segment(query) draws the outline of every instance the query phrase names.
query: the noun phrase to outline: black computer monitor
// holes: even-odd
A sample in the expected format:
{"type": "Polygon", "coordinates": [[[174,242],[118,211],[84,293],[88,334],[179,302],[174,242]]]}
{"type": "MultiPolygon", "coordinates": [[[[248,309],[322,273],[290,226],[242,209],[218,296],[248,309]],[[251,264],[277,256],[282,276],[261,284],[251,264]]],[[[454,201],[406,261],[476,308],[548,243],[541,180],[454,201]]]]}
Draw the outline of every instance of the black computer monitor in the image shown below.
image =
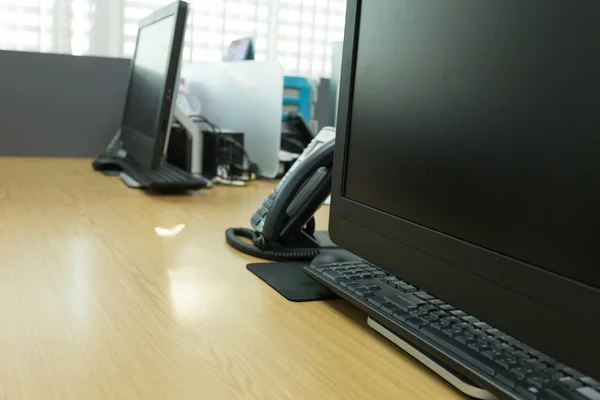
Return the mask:
{"type": "Polygon", "coordinates": [[[132,62],[129,86],[121,130],[121,140],[127,153],[145,167],[155,169],[159,167],[166,139],[169,131],[174,101],[175,86],[178,82],[179,69],[184,37],[188,6],[186,2],[177,1],[154,12],[140,22],[135,52],[132,62]]]}
{"type": "Polygon", "coordinates": [[[561,0],[505,1],[448,0],[444,1],[388,0],[370,1],[348,0],[330,226],[331,238],[339,245],[557,359],[596,378],[600,378],[600,84],[600,2],[568,2],[561,0]]]}

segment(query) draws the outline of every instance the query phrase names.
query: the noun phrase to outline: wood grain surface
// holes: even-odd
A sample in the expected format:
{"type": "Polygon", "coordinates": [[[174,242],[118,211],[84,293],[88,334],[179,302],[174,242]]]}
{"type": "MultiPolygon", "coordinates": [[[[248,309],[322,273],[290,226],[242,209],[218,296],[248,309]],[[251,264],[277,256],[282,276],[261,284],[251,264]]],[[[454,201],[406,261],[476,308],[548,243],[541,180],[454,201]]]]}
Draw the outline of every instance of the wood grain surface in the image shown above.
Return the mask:
{"type": "MultiPolygon", "coordinates": [[[[256,182],[245,188],[218,187],[189,196],[152,196],[125,187],[118,178],[104,176],[91,170],[90,160],[66,159],[2,159],[0,166],[0,399],[127,399],[454,399],[462,397],[444,382],[368,328],[365,315],[343,301],[303,303],[290,303],[245,269],[246,264],[253,260],[230,249],[223,238],[226,227],[247,226],[251,214],[275,185],[269,182],[256,182]]],[[[317,218],[320,228],[326,228],[328,209],[322,209],[317,218]]]]}

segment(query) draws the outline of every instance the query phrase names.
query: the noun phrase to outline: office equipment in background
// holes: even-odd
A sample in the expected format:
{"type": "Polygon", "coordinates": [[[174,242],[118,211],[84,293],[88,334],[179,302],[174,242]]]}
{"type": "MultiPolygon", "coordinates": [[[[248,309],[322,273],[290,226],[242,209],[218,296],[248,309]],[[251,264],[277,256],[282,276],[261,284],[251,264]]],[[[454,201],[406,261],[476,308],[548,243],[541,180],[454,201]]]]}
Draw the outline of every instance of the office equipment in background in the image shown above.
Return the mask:
{"type": "Polygon", "coordinates": [[[315,136],[311,128],[301,114],[291,110],[287,115],[287,118],[283,121],[282,128],[282,150],[301,154],[307,146],[311,143],[315,136]]]}
{"type": "Polygon", "coordinates": [[[131,178],[138,183],[131,186],[145,188],[158,192],[173,192],[199,189],[208,186],[208,181],[201,177],[196,177],[163,161],[163,155],[171,126],[174,102],[175,85],[179,84],[179,71],[187,14],[187,3],[178,1],[156,11],[140,22],[135,52],[133,58],[130,79],[119,137],[123,148],[127,153],[126,157],[102,156],[93,164],[94,169],[100,167],[105,170],[107,165],[116,165],[129,177],[123,180],[130,184],[131,178]]]}
{"type": "Polygon", "coordinates": [[[283,109],[283,114],[282,119],[285,120],[291,112],[300,114],[309,125],[314,132],[318,132],[318,121],[314,118],[315,110],[315,104],[318,98],[318,83],[314,83],[305,77],[293,76],[284,76],[283,109]]]}
{"type": "MultiPolygon", "coordinates": [[[[244,151],[244,132],[216,131],[208,129],[200,130],[201,152],[199,159],[201,163],[199,173],[207,179],[220,178],[233,181],[247,180],[249,172],[247,165],[252,161],[248,161],[244,151]]],[[[185,129],[178,125],[174,125],[171,132],[167,155],[167,161],[172,164],[187,171],[192,171],[194,153],[191,140],[185,129]]]]}
{"type": "Polygon", "coordinates": [[[227,229],[226,238],[229,245],[246,254],[275,261],[309,260],[319,254],[319,248],[334,247],[326,232],[315,232],[315,224],[314,215],[331,191],[331,171],[333,160],[333,149],[335,140],[335,130],[325,127],[305,150],[287,174],[280,181],[271,195],[265,199],[251,219],[253,230],[242,228],[227,229]],[[252,246],[238,237],[244,237],[253,241],[252,246]]]}
{"type": "Polygon", "coordinates": [[[599,35],[600,4],[546,1],[543,8],[537,3],[483,2],[456,1],[441,3],[389,0],[374,3],[349,0],[348,5],[329,232],[336,243],[369,262],[343,264],[346,258],[315,259],[308,273],[368,313],[369,317],[403,342],[465,376],[497,397],[516,399],[596,399],[600,397],[600,277],[597,266],[597,233],[600,226],[600,137],[597,133],[600,92],[600,43],[589,38],[599,35]]]}
{"type": "Polygon", "coordinates": [[[314,138],[313,132],[301,115],[292,110],[282,122],[281,150],[280,155],[280,176],[284,176],[294,163],[314,138]]]}
{"type": "Polygon", "coordinates": [[[187,14],[187,3],[178,1],[160,9],[140,21],[135,51],[133,59],[128,91],[120,134],[124,149],[143,166],[156,170],[160,164],[171,123],[176,87],[179,83],[178,78],[187,14]]]}
{"type": "Polygon", "coordinates": [[[210,181],[200,176],[195,176],[180,168],[165,161],[161,162],[160,168],[155,170],[149,169],[139,163],[131,157],[122,158],[111,156],[99,155],[92,164],[93,168],[98,171],[118,171],[125,184],[133,188],[141,188],[156,193],[179,193],[201,189],[210,186],[210,181]]]}
{"type": "Polygon", "coordinates": [[[92,157],[108,144],[120,126],[126,94],[130,63],[128,59],[10,51],[0,51],[0,130],[0,156],[67,157],[92,157]]]}
{"type": "Polygon", "coordinates": [[[200,99],[202,106],[202,115],[220,128],[238,132],[244,132],[245,149],[250,159],[258,165],[261,177],[274,178],[279,170],[279,154],[281,138],[281,128],[283,76],[279,62],[272,62],[244,62],[191,64],[183,66],[181,76],[186,82],[189,92],[200,99]]]}
{"type": "Polygon", "coordinates": [[[245,38],[232,41],[227,50],[223,58],[223,61],[235,61],[254,60],[254,46],[252,38],[245,38]]]}
{"type": "Polygon", "coordinates": [[[317,100],[314,105],[314,117],[318,122],[320,126],[334,126],[335,124],[332,117],[330,110],[331,110],[331,97],[330,93],[331,89],[331,82],[330,78],[321,77],[319,81],[318,89],[317,100]]]}

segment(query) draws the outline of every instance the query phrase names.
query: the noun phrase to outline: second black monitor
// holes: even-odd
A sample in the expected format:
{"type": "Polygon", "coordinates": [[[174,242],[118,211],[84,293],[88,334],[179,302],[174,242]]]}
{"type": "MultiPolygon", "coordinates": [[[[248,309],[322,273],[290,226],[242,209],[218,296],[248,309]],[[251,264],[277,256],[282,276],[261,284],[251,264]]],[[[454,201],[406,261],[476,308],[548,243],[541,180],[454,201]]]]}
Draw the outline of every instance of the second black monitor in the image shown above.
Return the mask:
{"type": "Polygon", "coordinates": [[[124,150],[145,167],[155,169],[159,167],[169,129],[173,107],[175,85],[177,84],[187,16],[188,4],[182,1],[177,1],[154,12],[140,22],[135,52],[132,62],[129,86],[121,130],[121,138],[124,150]]]}

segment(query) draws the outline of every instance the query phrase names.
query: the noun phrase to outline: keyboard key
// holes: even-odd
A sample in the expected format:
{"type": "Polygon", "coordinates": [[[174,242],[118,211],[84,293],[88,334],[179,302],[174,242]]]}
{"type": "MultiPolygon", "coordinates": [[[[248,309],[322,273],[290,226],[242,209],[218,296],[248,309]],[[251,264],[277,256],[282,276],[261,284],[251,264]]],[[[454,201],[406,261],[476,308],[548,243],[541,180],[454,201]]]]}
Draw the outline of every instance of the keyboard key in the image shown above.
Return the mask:
{"type": "Polygon", "coordinates": [[[451,337],[452,338],[456,335],[460,334],[460,332],[456,332],[456,331],[450,328],[445,328],[447,329],[442,329],[442,333],[443,333],[447,336],[451,337]]]}
{"type": "Polygon", "coordinates": [[[361,279],[369,279],[374,277],[374,274],[373,274],[369,272],[362,272],[357,275],[359,275],[361,279]]]}
{"type": "Polygon", "coordinates": [[[512,346],[516,346],[516,345],[520,344],[520,342],[511,336],[506,335],[503,337],[499,339],[502,340],[512,346]]]}
{"type": "Polygon", "coordinates": [[[429,300],[434,299],[434,296],[433,296],[426,292],[418,292],[414,293],[415,296],[420,298],[424,300],[429,300]]]}
{"type": "Polygon", "coordinates": [[[438,322],[434,322],[430,324],[430,328],[431,327],[437,330],[442,331],[444,328],[445,327],[438,322]]]}
{"type": "Polygon", "coordinates": [[[328,279],[336,281],[335,280],[335,279],[341,277],[341,274],[337,272],[333,271],[327,271],[322,274],[328,279]]]}
{"type": "Polygon", "coordinates": [[[441,318],[445,317],[449,315],[447,312],[443,311],[434,311],[430,313],[433,315],[439,318],[441,318]]]}
{"type": "Polygon", "coordinates": [[[356,292],[359,288],[359,286],[357,284],[353,283],[353,284],[348,286],[348,289],[352,292],[356,292]]]}
{"type": "Polygon", "coordinates": [[[579,380],[588,386],[589,386],[593,388],[598,388],[600,387],[600,383],[592,378],[590,377],[584,377],[579,380]]]}
{"type": "Polygon", "coordinates": [[[481,343],[477,341],[469,341],[469,342],[467,345],[469,348],[479,353],[488,349],[489,349],[486,345],[481,343]]]}
{"type": "Polygon", "coordinates": [[[471,342],[472,340],[473,339],[461,333],[454,336],[454,340],[465,345],[468,343],[466,342],[471,342]]]}
{"type": "Polygon", "coordinates": [[[426,322],[429,324],[438,320],[438,318],[437,317],[430,314],[428,315],[423,315],[419,317],[421,320],[426,322]]]}
{"type": "Polygon", "coordinates": [[[575,390],[583,386],[584,385],[580,382],[570,377],[568,377],[560,379],[560,382],[564,385],[573,390],[575,390]]]}
{"type": "Polygon", "coordinates": [[[418,317],[422,316],[427,315],[427,311],[425,310],[416,309],[412,309],[408,312],[412,315],[416,317],[418,317]]]}
{"type": "Polygon", "coordinates": [[[559,371],[551,371],[549,372],[551,380],[558,380],[565,377],[565,374],[559,371]]]}
{"type": "Polygon", "coordinates": [[[468,315],[463,311],[461,310],[454,310],[450,312],[452,313],[451,314],[455,316],[460,318],[468,315]]]}
{"type": "Polygon", "coordinates": [[[412,317],[411,315],[405,312],[401,311],[395,311],[392,316],[397,319],[403,322],[407,319],[412,317]]]}
{"type": "Polygon", "coordinates": [[[450,340],[440,332],[429,327],[422,327],[420,332],[435,343],[443,347],[467,361],[482,371],[490,375],[494,375],[495,370],[488,360],[484,358],[479,354],[469,349],[465,346],[450,340]]]}
{"type": "Polygon", "coordinates": [[[423,327],[427,325],[425,324],[417,318],[411,317],[413,318],[408,318],[404,321],[407,325],[416,330],[420,330],[423,327]]]}
{"type": "Polygon", "coordinates": [[[577,389],[577,392],[589,399],[592,400],[600,400],[600,392],[597,391],[590,387],[583,387],[577,389]]]}
{"type": "Polygon", "coordinates": [[[364,298],[367,298],[375,296],[375,293],[371,291],[358,289],[357,288],[356,293],[357,295],[364,298]]]}
{"type": "Polygon", "coordinates": [[[463,316],[462,319],[467,322],[472,324],[476,324],[476,323],[480,322],[478,319],[472,316],[470,316],[466,315],[468,316],[463,316]]]}
{"type": "Polygon", "coordinates": [[[551,389],[547,389],[543,392],[547,397],[548,399],[553,400],[577,400],[586,399],[583,397],[576,392],[572,391],[569,389],[561,385],[554,385],[551,389]]]}
{"type": "Polygon", "coordinates": [[[417,290],[414,286],[410,285],[402,285],[397,288],[397,289],[401,290],[400,291],[409,293],[416,292],[417,290]]]}
{"type": "Polygon", "coordinates": [[[578,371],[575,370],[569,367],[563,366],[564,367],[560,368],[562,372],[563,372],[567,375],[572,377],[576,379],[579,379],[584,377],[584,375],[578,371]]]}
{"type": "Polygon", "coordinates": [[[496,350],[490,349],[481,352],[481,355],[490,360],[494,360],[497,358],[503,357],[504,355],[504,353],[496,350]]]}
{"type": "Polygon", "coordinates": [[[382,304],[382,303],[386,303],[386,301],[384,298],[380,297],[372,297],[368,299],[368,302],[375,306],[375,307],[380,308],[382,304]]]}
{"type": "Polygon", "coordinates": [[[486,332],[494,328],[491,327],[491,326],[483,322],[480,322],[473,324],[484,332],[486,332]]]}
{"type": "Polygon", "coordinates": [[[517,366],[517,361],[515,358],[508,356],[503,356],[494,360],[497,364],[508,370],[517,366]]]}
{"type": "Polygon", "coordinates": [[[536,372],[531,369],[527,368],[523,366],[517,366],[519,367],[512,368],[511,371],[514,375],[521,379],[525,379],[526,377],[535,373],[536,372]]]}
{"type": "Polygon", "coordinates": [[[411,303],[416,306],[420,306],[428,304],[423,300],[422,300],[411,294],[407,293],[400,293],[395,297],[401,298],[411,303]]]}
{"type": "Polygon", "coordinates": [[[538,360],[534,359],[529,359],[527,360],[521,360],[522,365],[526,366],[532,369],[539,370],[541,369],[540,366],[541,363],[538,360]]]}
{"type": "Polygon", "coordinates": [[[498,372],[495,376],[496,379],[507,386],[511,388],[515,388],[516,384],[515,379],[512,375],[506,372],[500,371],[502,372],[498,372]]]}
{"type": "Polygon", "coordinates": [[[487,335],[483,332],[477,329],[473,329],[472,331],[473,335],[477,337],[478,339],[483,340],[487,340],[487,335]]]}
{"type": "Polygon", "coordinates": [[[549,378],[545,375],[541,374],[537,374],[533,373],[535,374],[530,375],[526,378],[526,382],[540,389],[549,382],[550,382],[549,378]]]}
{"type": "Polygon", "coordinates": [[[527,387],[517,386],[517,388],[515,389],[517,393],[521,394],[525,399],[530,400],[536,400],[538,399],[539,391],[537,388],[533,387],[527,387]]]}
{"type": "Polygon", "coordinates": [[[372,273],[374,277],[380,278],[381,277],[387,276],[388,274],[382,271],[373,271],[372,273]]]}
{"type": "Polygon", "coordinates": [[[354,274],[348,275],[346,276],[347,280],[348,280],[352,281],[361,279],[360,275],[358,274],[352,273],[354,274]]]}
{"type": "Polygon", "coordinates": [[[531,359],[530,355],[524,352],[520,351],[515,351],[517,352],[513,352],[513,356],[514,356],[521,361],[526,361],[531,359]]]}
{"type": "Polygon", "coordinates": [[[387,282],[385,283],[392,281],[394,281],[398,278],[391,276],[387,276],[389,277],[385,277],[381,279],[382,281],[387,282]]]}
{"type": "Polygon", "coordinates": [[[391,297],[387,297],[385,298],[387,301],[392,303],[397,306],[401,310],[406,312],[412,309],[416,308],[416,305],[399,296],[395,296],[391,297]]]}
{"type": "Polygon", "coordinates": [[[397,307],[390,303],[384,303],[386,304],[382,304],[381,309],[384,312],[391,315],[398,311],[400,311],[397,307]]]}
{"type": "Polygon", "coordinates": [[[502,332],[496,329],[493,329],[491,330],[487,332],[485,332],[489,335],[499,339],[501,337],[506,335],[502,332]]]}
{"type": "Polygon", "coordinates": [[[439,308],[446,311],[450,311],[455,310],[455,307],[451,306],[453,305],[446,304],[442,304],[444,305],[440,305],[439,308]]]}

